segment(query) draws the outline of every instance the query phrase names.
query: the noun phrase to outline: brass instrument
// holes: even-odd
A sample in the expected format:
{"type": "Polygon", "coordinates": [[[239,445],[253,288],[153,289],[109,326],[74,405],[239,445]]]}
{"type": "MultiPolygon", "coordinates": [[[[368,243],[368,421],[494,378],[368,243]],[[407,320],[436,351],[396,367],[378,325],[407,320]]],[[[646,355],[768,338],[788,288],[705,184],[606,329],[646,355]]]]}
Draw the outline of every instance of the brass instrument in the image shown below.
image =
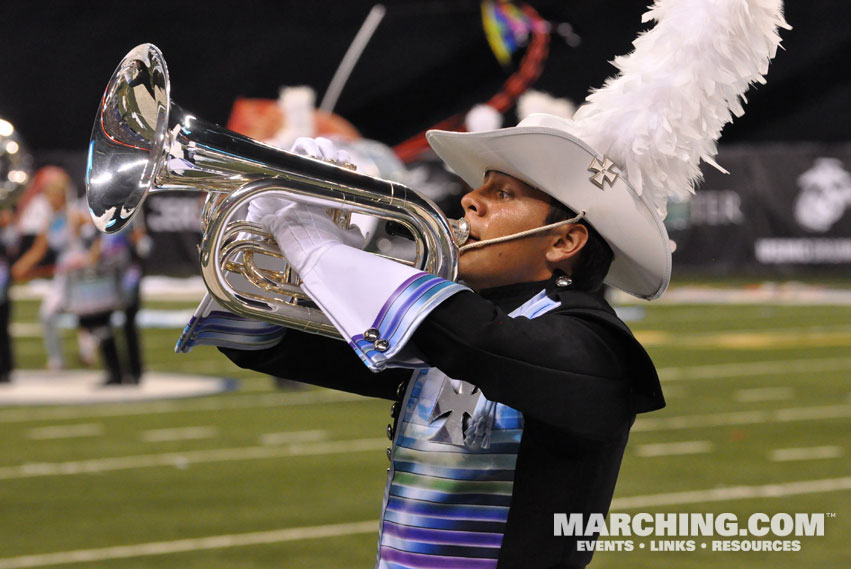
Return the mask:
{"type": "Polygon", "coordinates": [[[346,227],[351,213],[365,214],[401,227],[414,238],[413,256],[396,260],[453,281],[456,277],[458,257],[452,226],[433,202],[402,184],[367,176],[336,165],[296,155],[249,138],[192,115],[171,102],[169,74],[161,51],[152,44],[142,44],[130,51],[120,63],[109,82],[95,120],[89,150],[87,170],[87,200],[95,225],[103,232],[117,232],[130,222],[148,193],[176,190],[208,192],[202,216],[203,239],[200,249],[201,275],[211,295],[225,308],[242,315],[338,338],[340,334],[298,286],[298,278],[289,268],[273,238],[261,226],[240,218],[249,199],[270,192],[290,200],[326,207],[341,226],[346,227]]]}
{"type": "Polygon", "coordinates": [[[10,122],[0,118],[0,207],[12,206],[31,180],[32,172],[32,158],[14,127],[10,122]]]}

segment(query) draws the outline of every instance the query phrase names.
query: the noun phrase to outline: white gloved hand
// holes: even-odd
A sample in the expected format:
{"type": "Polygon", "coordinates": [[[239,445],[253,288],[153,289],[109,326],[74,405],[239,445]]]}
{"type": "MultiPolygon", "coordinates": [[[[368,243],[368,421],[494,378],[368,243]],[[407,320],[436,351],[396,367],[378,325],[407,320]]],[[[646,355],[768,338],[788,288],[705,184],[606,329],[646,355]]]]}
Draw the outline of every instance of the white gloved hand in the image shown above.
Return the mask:
{"type": "Polygon", "coordinates": [[[257,223],[261,223],[262,219],[267,215],[276,213],[293,202],[282,197],[271,195],[272,196],[262,195],[249,200],[248,211],[246,217],[246,221],[257,223]]]}
{"type": "Polygon", "coordinates": [[[337,149],[336,145],[329,139],[321,137],[313,138],[305,137],[301,137],[296,139],[289,152],[336,164],[343,165],[352,163],[350,154],[346,151],[341,149],[337,149]]]}
{"type": "Polygon", "coordinates": [[[302,276],[328,247],[338,244],[343,244],[359,248],[363,243],[363,237],[357,229],[344,230],[334,223],[324,209],[291,202],[279,211],[265,215],[260,222],[274,235],[281,250],[291,267],[302,276]]]}
{"type": "MultiPolygon", "coordinates": [[[[351,164],[350,154],[346,150],[337,149],[335,144],[331,140],[320,137],[314,138],[304,137],[298,137],[289,151],[302,156],[339,164],[351,164]]],[[[246,221],[260,223],[265,216],[277,212],[293,202],[279,196],[263,196],[254,197],[249,203],[246,221]]]]}
{"type": "MultiPolygon", "coordinates": [[[[274,214],[293,202],[279,196],[263,194],[255,197],[249,201],[245,221],[262,225],[262,219],[267,215],[274,214]]],[[[242,232],[238,235],[238,239],[242,240],[246,239],[255,240],[260,238],[251,232],[242,232]]]]}

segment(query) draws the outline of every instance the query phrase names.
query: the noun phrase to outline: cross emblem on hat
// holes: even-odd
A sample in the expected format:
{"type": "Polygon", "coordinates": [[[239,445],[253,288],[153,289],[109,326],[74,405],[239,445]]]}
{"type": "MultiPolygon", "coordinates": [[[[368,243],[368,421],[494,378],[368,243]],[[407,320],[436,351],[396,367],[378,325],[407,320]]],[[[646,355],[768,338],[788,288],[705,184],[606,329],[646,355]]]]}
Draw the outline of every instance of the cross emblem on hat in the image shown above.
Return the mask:
{"type": "Polygon", "coordinates": [[[618,178],[618,173],[612,171],[611,168],[616,164],[604,155],[602,164],[595,156],[593,159],[588,169],[590,171],[597,172],[589,178],[591,182],[603,190],[605,182],[608,182],[611,187],[618,178]]]}
{"type": "Polygon", "coordinates": [[[430,439],[435,442],[460,446],[464,446],[464,432],[468,422],[472,417],[482,393],[479,388],[461,380],[457,391],[448,377],[444,376],[438,396],[428,421],[433,422],[437,419],[445,416],[444,423],[430,439]]]}

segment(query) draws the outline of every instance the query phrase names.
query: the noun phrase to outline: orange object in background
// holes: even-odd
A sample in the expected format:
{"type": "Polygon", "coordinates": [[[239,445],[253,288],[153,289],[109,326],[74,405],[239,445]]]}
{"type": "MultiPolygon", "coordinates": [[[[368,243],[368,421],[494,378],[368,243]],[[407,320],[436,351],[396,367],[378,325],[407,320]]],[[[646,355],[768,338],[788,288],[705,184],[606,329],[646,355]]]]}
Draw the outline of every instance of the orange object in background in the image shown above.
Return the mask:
{"type": "MultiPolygon", "coordinates": [[[[236,98],[226,128],[260,141],[265,141],[273,139],[275,135],[285,124],[285,119],[276,99],[244,98],[236,98]]],[[[358,140],[362,136],[353,125],[345,119],[333,113],[328,113],[317,109],[314,116],[316,128],[316,136],[335,137],[351,140],[358,140]]]]}

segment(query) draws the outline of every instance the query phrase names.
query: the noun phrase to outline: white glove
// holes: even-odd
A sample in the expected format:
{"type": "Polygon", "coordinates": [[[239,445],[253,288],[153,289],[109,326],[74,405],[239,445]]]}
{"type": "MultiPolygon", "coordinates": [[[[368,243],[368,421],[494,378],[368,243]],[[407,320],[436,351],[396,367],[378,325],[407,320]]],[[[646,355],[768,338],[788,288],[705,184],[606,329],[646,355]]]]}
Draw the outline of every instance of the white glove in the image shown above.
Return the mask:
{"type": "Polygon", "coordinates": [[[341,165],[353,163],[350,155],[346,150],[337,149],[335,144],[331,140],[321,137],[314,138],[304,137],[300,137],[295,140],[290,152],[300,155],[341,165]]]}
{"type": "MultiPolygon", "coordinates": [[[[331,140],[320,137],[314,138],[298,137],[289,151],[296,154],[338,164],[351,164],[351,156],[347,151],[338,149],[331,140]]],[[[260,223],[265,216],[276,213],[293,202],[282,197],[274,196],[258,196],[250,201],[246,218],[248,222],[260,223]]]]}
{"type": "MultiPolygon", "coordinates": [[[[286,199],[278,196],[261,195],[253,198],[249,202],[245,220],[252,223],[261,224],[263,218],[267,215],[274,214],[288,205],[294,203],[286,199]]],[[[238,236],[239,240],[251,239],[252,241],[259,238],[251,232],[241,232],[238,236]]]]}
{"type": "Polygon", "coordinates": [[[260,222],[274,235],[281,250],[291,267],[301,275],[308,271],[326,249],[337,244],[343,244],[359,248],[363,243],[363,237],[357,229],[344,230],[334,223],[324,209],[291,202],[277,212],[265,215],[260,222]]]}
{"type": "Polygon", "coordinates": [[[254,198],[249,201],[246,219],[249,222],[260,223],[265,216],[276,213],[293,202],[282,197],[261,195],[254,198]]]}

